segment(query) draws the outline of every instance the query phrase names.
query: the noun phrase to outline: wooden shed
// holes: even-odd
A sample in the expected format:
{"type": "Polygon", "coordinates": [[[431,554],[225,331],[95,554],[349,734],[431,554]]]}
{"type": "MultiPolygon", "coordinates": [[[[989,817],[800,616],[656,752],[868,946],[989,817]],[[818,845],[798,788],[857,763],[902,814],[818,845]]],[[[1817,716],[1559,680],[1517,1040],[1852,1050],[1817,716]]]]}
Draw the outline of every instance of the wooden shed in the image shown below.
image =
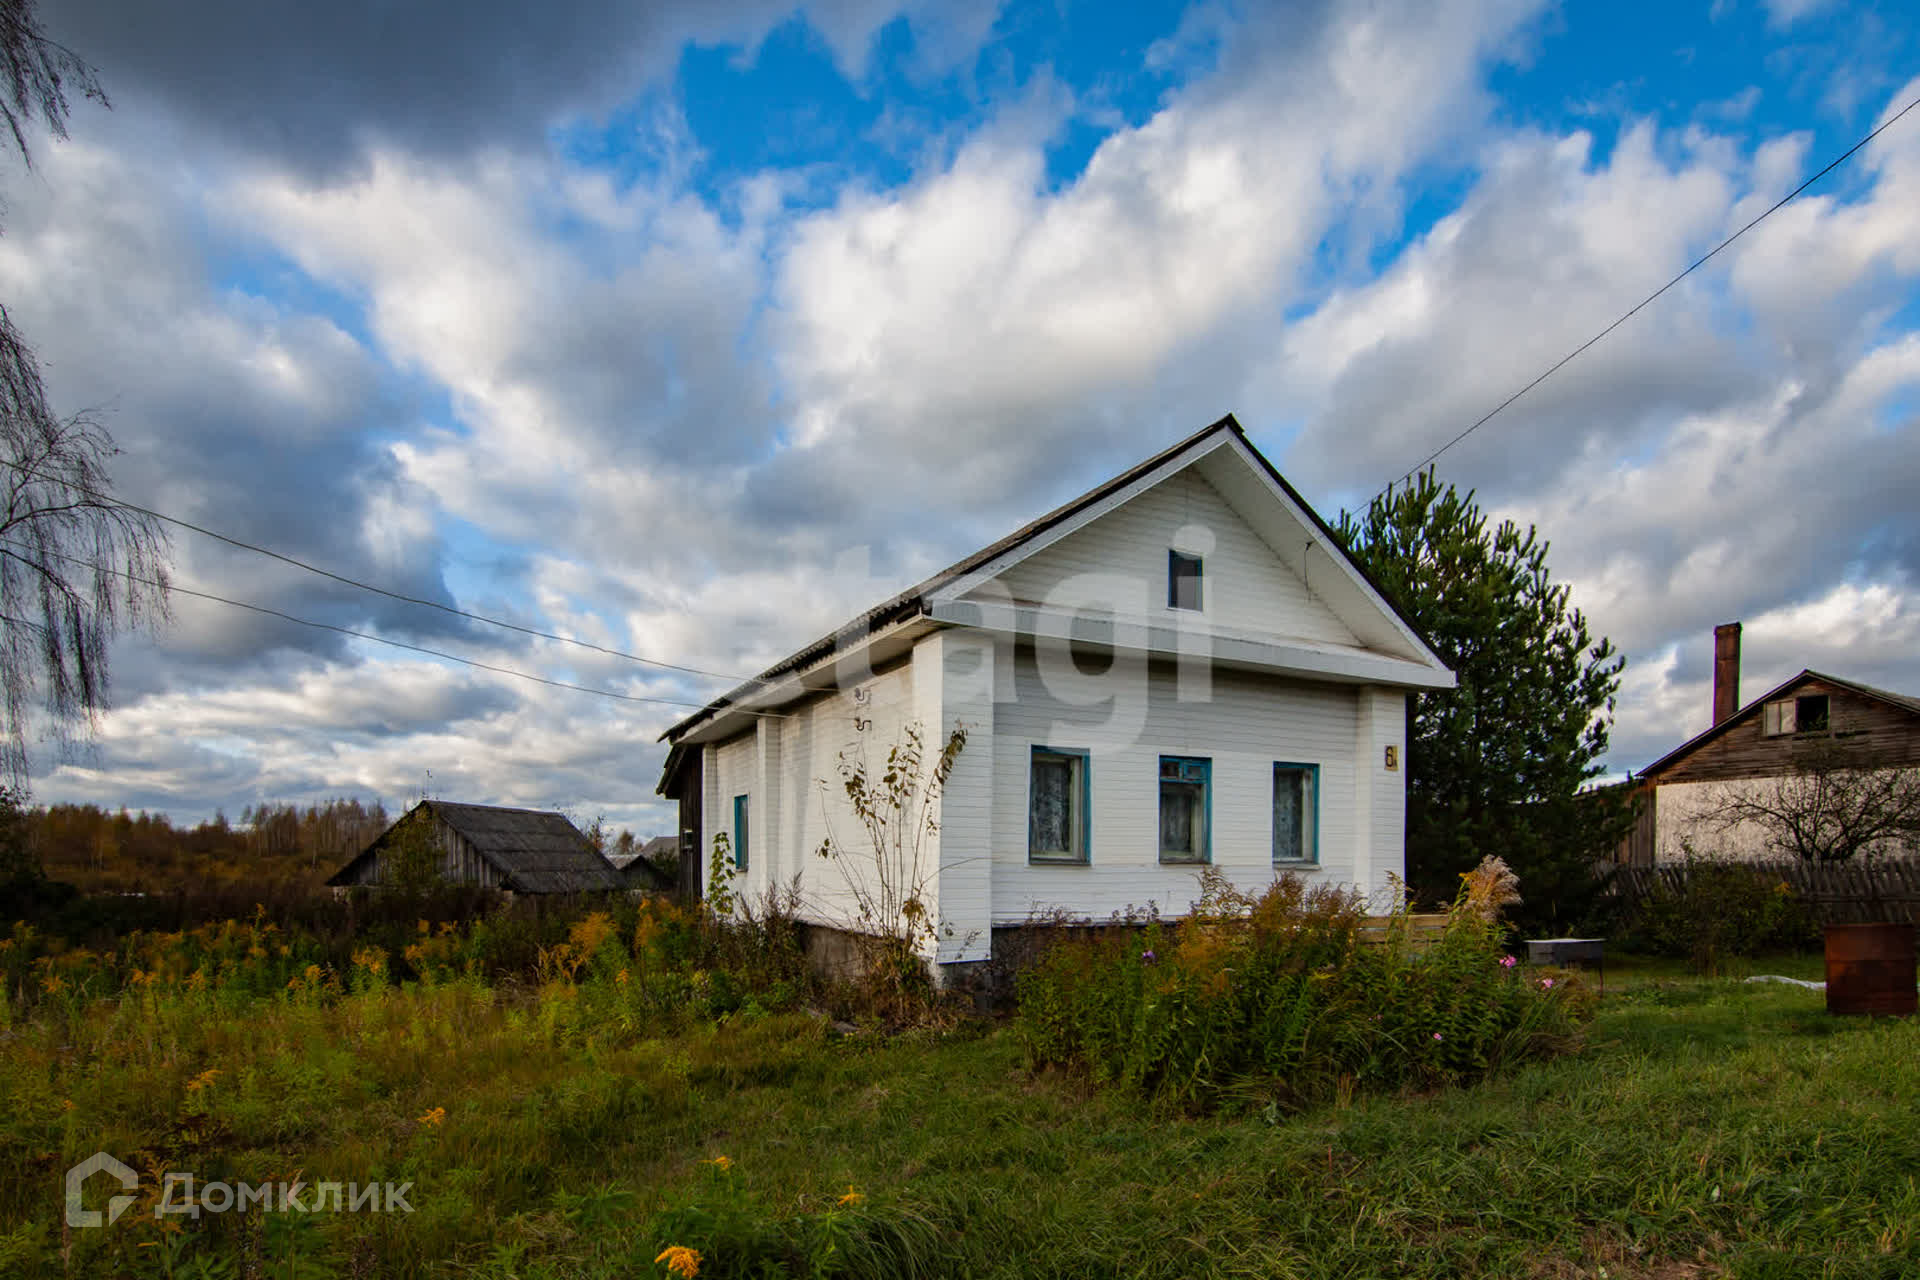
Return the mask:
{"type": "Polygon", "coordinates": [[[626,880],[562,813],[457,803],[435,799],[420,802],[325,882],[331,887],[376,886],[389,882],[391,855],[422,838],[435,856],[439,878],[451,883],[483,886],[519,894],[555,894],[623,890],[626,880]]]}
{"type": "Polygon", "coordinates": [[[631,853],[609,854],[609,861],[620,871],[629,890],[672,895],[677,889],[677,876],[662,868],[674,866],[679,856],[679,841],[673,836],[659,836],[646,841],[631,853]]]}

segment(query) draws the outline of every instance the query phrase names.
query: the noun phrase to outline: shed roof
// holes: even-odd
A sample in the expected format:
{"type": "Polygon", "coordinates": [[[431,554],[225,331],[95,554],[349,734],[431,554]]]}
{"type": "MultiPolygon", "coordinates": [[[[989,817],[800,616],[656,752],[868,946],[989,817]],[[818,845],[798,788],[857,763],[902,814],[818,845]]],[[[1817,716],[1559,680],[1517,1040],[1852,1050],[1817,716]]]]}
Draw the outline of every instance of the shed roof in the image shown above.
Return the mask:
{"type": "Polygon", "coordinates": [[[364,858],[372,856],[415,811],[423,808],[457,832],[475,852],[500,873],[503,887],[515,892],[541,894],[618,890],[626,887],[625,880],[562,813],[459,803],[434,799],[423,801],[379,837],[357,858],[327,882],[340,884],[347,870],[364,858]]]}

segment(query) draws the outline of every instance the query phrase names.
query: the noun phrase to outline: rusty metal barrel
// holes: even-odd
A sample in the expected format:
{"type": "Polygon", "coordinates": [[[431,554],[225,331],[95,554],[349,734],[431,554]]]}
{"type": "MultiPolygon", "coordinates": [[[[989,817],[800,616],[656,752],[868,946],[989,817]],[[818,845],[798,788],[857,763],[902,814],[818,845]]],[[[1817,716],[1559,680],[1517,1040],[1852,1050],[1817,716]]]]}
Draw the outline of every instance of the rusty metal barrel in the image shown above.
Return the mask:
{"type": "Polygon", "coordinates": [[[1830,1014],[1909,1015],[1916,1013],[1916,927],[1909,923],[1831,924],[1825,930],[1826,1003],[1830,1014]]]}

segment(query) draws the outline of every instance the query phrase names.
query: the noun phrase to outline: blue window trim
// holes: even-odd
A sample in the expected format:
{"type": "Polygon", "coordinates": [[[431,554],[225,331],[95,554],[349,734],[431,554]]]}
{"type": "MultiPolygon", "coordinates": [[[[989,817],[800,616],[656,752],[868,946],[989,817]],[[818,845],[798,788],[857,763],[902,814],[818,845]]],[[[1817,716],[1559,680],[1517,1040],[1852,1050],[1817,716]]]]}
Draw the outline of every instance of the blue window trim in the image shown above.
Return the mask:
{"type": "Polygon", "coordinates": [[[1170,547],[1168,554],[1168,583],[1167,602],[1168,608],[1189,612],[1204,612],[1204,567],[1203,556],[1188,555],[1170,547]],[[1179,572],[1183,562],[1191,563],[1193,567],[1194,601],[1191,607],[1178,603],[1179,572]]]}
{"type": "MultiPolygon", "coordinates": [[[[1273,859],[1274,866],[1308,867],[1320,865],[1320,764],[1314,763],[1275,761],[1273,765],[1273,785],[1277,787],[1281,769],[1305,772],[1309,776],[1311,789],[1312,827],[1312,856],[1304,858],[1281,858],[1276,854],[1273,859]]],[[[1272,818],[1270,805],[1269,816],[1271,845],[1273,833],[1271,829],[1272,818]]]]}
{"type": "Polygon", "coordinates": [[[1156,849],[1162,865],[1182,866],[1211,865],[1212,806],[1213,792],[1211,782],[1211,758],[1161,755],[1156,770],[1156,847],[1159,843],[1158,799],[1160,782],[1167,780],[1161,775],[1167,763],[1174,763],[1183,766],[1199,766],[1200,780],[1203,790],[1202,827],[1199,856],[1193,859],[1167,858],[1163,849],[1156,849]]]}
{"type": "Polygon", "coordinates": [[[1064,866],[1090,866],[1091,832],[1091,815],[1090,792],[1091,763],[1089,750],[1081,748],[1067,748],[1033,744],[1030,749],[1028,802],[1029,824],[1029,865],[1064,866]],[[1037,854],[1033,846],[1032,829],[1032,764],[1034,757],[1043,754],[1077,757],[1081,760],[1080,777],[1080,792],[1081,816],[1078,855],[1065,857],[1037,854]]]}
{"type": "Polygon", "coordinates": [[[733,852],[736,869],[745,872],[749,866],[750,811],[750,794],[741,794],[733,796],[733,852]]]}

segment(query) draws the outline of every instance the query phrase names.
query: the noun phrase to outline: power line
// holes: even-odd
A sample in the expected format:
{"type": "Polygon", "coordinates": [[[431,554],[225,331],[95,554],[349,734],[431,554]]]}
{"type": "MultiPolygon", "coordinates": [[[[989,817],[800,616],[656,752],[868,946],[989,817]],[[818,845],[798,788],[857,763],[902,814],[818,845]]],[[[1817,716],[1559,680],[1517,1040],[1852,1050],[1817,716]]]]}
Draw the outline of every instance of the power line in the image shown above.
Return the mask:
{"type": "Polygon", "coordinates": [[[735,683],[754,683],[754,679],[645,657],[574,638],[545,631],[380,587],[238,538],[81,486],[63,477],[49,475],[1,458],[0,464],[28,476],[62,486],[101,502],[130,510],[247,551],[253,552],[337,582],[402,602],[439,610],[443,613],[574,646],[637,663],[735,683]]]}
{"type": "Polygon", "coordinates": [[[1820,179],[1838,167],[1920,104],[1917,97],[1802,183],[1791,192],[1729,236],[1606,327],[1588,339],[1430,454],[1403,476],[1375,495],[1375,499],[1391,492],[1396,484],[1406,483],[1445,453],[1617,328],[1774,213],[1789,203],[1820,179]]]}
{"type": "MultiPolygon", "coordinates": [[[[628,702],[655,704],[702,710],[708,704],[651,696],[633,695],[539,676],[532,673],[467,658],[443,651],[337,625],[306,619],[271,608],[169,583],[163,586],[157,581],[56,552],[46,552],[50,557],[151,587],[227,605],[311,628],[328,631],[385,645],[540,684],[628,702]]],[[[31,565],[32,561],[23,554],[27,549],[0,542],[0,551],[7,551],[31,565]]],[[[783,718],[774,713],[758,712],[736,707],[748,714],[772,718],[783,718]]]]}

